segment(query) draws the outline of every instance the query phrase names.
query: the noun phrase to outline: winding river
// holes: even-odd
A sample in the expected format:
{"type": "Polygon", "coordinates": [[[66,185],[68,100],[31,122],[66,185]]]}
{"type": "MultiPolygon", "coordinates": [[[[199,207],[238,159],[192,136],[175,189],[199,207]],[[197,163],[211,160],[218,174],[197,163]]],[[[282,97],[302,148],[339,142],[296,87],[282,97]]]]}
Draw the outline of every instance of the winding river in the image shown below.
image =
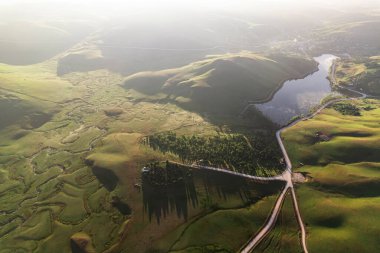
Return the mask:
{"type": "Polygon", "coordinates": [[[319,104],[321,100],[332,92],[330,82],[327,78],[329,73],[329,70],[333,62],[337,57],[330,54],[324,54],[313,59],[318,63],[318,70],[315,72],[302,79],[286,81],[280,89],[269,102],[253,105],[268,118],[279,125],[285,125],[292,117],[300,115],[306,115],[314,107],[319,104]]]}

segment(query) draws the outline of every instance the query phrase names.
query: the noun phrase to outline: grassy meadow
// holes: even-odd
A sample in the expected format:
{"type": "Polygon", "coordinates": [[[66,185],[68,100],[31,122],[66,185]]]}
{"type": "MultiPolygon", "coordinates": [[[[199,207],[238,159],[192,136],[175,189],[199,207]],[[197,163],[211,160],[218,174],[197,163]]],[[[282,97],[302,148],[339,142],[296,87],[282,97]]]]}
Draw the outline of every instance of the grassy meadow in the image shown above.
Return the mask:
{"type": "MultiPolygon", "coordinates": [[[[150,162],[167,160],[180,161],[178,156],[170,153],[164,154],[140,143],[143,137],[162,132],[174,131],[179,135],[193,135],[209,137],[232,131],[224,125],[215,125],[197,113],[187,111],[176,104],[149,99],[147,94],[120,86],[124,77],[106,70],[100,70],[82,73],[76,72],[57,77],[56,72],[57,64],[55,59],[35,65],[19,66],[0,64],[0,95],[1,115],[4,119],[0,126],[0,225],[0,252],[52,252],[59,247],[64,252],[143,252],[151,250],[175,251],[214,247],[235,252],[265,221],[280,185],[251,184],[249,198],[242,199],[240,191],[228,189],[221,190],[221,186],[208,186],[208,179],[197,179],[195,190],[198,201],[196,205],[186,204],[186,219],[175,212],[176,206],[157,223],[155,217],[166,208],[158,209],[153,202],[142,202],[146,197],[141,188],[141,168],[150,162]],[[225,220],[223,227],[227,231],[224,238],[235,235],[239,240],[222,241],[216,236],[209,242],[192,243],[206,224],[212,223],[216,232],[220,220],[225,220]],[[182,234],[179,241],[172,241],[177,234],[182,234]],[[246,228],[240,225],[247,222],[251,224],[246,228]],[[151,210],[153,214],[150,220],[147,210],[151,210]],[[89,246],[83,248],[83,241],[89,246]]],[[[160,199],[165,199],[167,194],[177,201],[176,196],[165,193],[160,199]]]]}
{"type": "Polygon", "coordinates": [[[158,251],[166,252],[165,248],[169,247],[169,252],[233,252],[237,252],[264,224],[275,202],[277,196],[274,195],[260,200],[254,204],[243,206],[232,206],[211,211],[205,213],[201,216],[196,217],[188,223],[181,226],[169,234],[162,240],[158,242],[155,246],[158,251]]]}
{"type": "Polygon", "coordinates": [[[98,114],[99,122],[94,114],[95,108],[83,100],[90,90],[86,86],[55,77],[55,62],[47,62],[42,64],[27,66],[17,66],[1,65],[1,92],[5,103],[11,99],[19,103],[21,108],[27,108],[26,113],[21,109],[19,114],[9,115],[7,109],[2,110],[5,118],[14,117],[0,128],[1,141],[0,159],[1,184],[0,188],[1,208],[1,234],[0,238],[1,252],[51,252],[59,248],[66,252],[71,252],[70,237],[79,231],[91,235],[92,242],[97,251],[103,251],[111,246],[119,243],[121,225],[129,219],[120,213],[110,202],[112,192],[104,191],[103,185],[98,181],[89,167],[85,163],[86,155],[106,133],[102,122],[104,113],[101,109],[98,114]]]}
{"type": "Polygon", "coordinates": [[[21,113],[3,125],[1,130],[0,165],[1,178],[0,195],[2,212],[0,238],[1,252],[17,251],[22,252],[51,252],[58,247],[67,252],[71,252],[70,237],[79,232],[88,234],[96,251],[120,252],[119,245],[127,228],[123,224],[131,219],[129,215],[124,215],[113,205],[112,198],[119,195],[122,202],[141,202],[141,196],[135,189],[129,193],[136,198],[127,200],[123,193],[128,187],[121,187],[122,183],[132,186],[139,180],[141,165],[150,159],[164,159],[162,155],[140,147],[139,139],[144,135],[162,130],[174,130],[205,133],[214,132],[215,128],[196,115],[183,111],[175,106],[144,103],[136,105],[128,101],[128,93],[116,83],[121,79],[116,75],[103,71],[86,74],[73,74],[64,78],[57,78],[54,73],[54,63],[45,63],[40,65],[21,67],[1,65],[1,89],[5,100],[13,99],[29,109],[28,114],[49,114],[48,118],[40,124],[33,126],[25,115],[21,113]],[[91,161],[96,165],[114,169],[117,176],[117,188],[107,189],[109,182],[102,182],[97,179],[87,161],[91,161]],[[108,116],[106,112],[117,107],[122,112],[116,116],[108,116]],[[95,153],[88,155],[98,144],[103,144],[95,153]]]}
{"type": "Polygon", "coordinates": [[[304,121],[285,131],[283,137],[291,159],[297,171],[306,173],[308,180],[304,184],[297,186],[297,194],[300,206],[300,210],[307,227],[308,235],[307,239],[309,252],[379,252],[378,237],[380,220],[378,216],[378,211],[380,207],[380,193],[378,189],[380,184],[380,133],[379,128],[380,104],[379,100],[366,99],[347,102],[353,104],[360,109],[360,116],[344,115],[332,107],[326,109],[314,118],[304,121]],[[316,136],[317,132],[322,133],[329,138],[322,140],[316,136]]]}

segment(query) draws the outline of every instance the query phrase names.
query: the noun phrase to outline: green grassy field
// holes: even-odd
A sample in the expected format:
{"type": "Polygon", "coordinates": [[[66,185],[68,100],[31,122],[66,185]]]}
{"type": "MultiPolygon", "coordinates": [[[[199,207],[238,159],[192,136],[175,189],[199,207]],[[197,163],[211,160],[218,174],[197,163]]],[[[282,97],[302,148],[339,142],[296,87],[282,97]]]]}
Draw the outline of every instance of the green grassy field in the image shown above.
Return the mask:
{"type": "MultiPolygon", "coordinates": [[[[37,65],[20,67],[1,64],[1,103],[12,107],[9,101],[20,104],[20,113],[11,114],[7,107],[1,110],[7,116],[14,117],[1,126],[0,133],[2,141],[0,149],[0,168],[1,180],[0,193],[2,217],[1,215],[0,248],[1,252],[17,251],[22,252],[52,252],[59,248],[65,252],[71,252],[70,237],[79,231],[90,235],[96,252],[100,252],[112,247],[116,248],[120,244],[122,224],[130,218],[122,214],[111,204],[111,197],[117,193],[107,191],[85,162],[88,154],[105,134],[107,122],[111,124],[116,121],[105,114],[106,105],[100,99],[109,99],[115,103],[123,103],[114,95],[124,90],[117,85],[118,76],[100,72],[87,75],[83,74],[83,80],[78,76],[68,76],[64,79],[57,78],[55,74],[56,65],[53,61],[37,65]],[[32,114],[48,114],[50,117],[43,118],[39,124],[33,124],[32,114]],[[108,91],[95,89],[104,85],[108,87],[108,91]],[[114,88],[109,87],[112,83],[114,88]]],[[[124,107],[131,107],[128,103],[124,107]]]]}
{"type": "Polygon", "coordinates": [[[302,215],[307,226],[308,236],[307,240],[309,252],[376,252],[380,250],[377,236],[380,231],[378,227],[380,220],[377,214],[380,207],[379,197],[380,171],[380,133],[379,128],[380,104],[379,100],[363,100],[350,102],[360,108],[360,116],[343,115],[332,108],[325,109],[321,114],[310,120],[304,121],[285,131],[284,136],[285,143],[292,161],[298,171],[307,173],[309,180],[296,188],[302,215]],[[315,137],[315,132],[320,132],[329,137],[328,141],[322,141],[315,137]]]}
{"type": "MultiPolygon", "coordinates": [[[[141,183],[141,168],[148,162],[168,159],[178,161],[178,157],[172,154],[164,154],[141,144],[141,139],[145,136],[164,131],[174,131],[180,135],[215,136],[228,127],[214,125],[196,113],[186,111],[175,104],[138,101],[140,95],[136,92],[119,86],[123,77],[105,70],[83,73],[73,73],[58,78],[55,73],[56,62],[50,61],[36,65],[20,66],[0,65],[1,92],[0,103],[6,106],[2,113],[11,118],[1,125],[0,132],[1,141],[0,150],[0,225],[0,252],[53,252],[57,247],[66,252],[76,251],[81,240],[89,242],[87,252],[143,252],[156,245],[171,242],[163,237],[185,228],[195,217],[203,216],[204,207],[214,204],[204,191],[203,182],[197,189],[200,203],[196,208],[189,206],[187,221],[177,216],[176,212],[170,214],[158,224],[149,220],[144,208],[141,190],[134,185],[141,183]],[[18,111],[9,115],[9,108],[14,108],[14,102],[18,111]]],[[[232,245],[221,245],[234,250],[260,226],[268,213],[257,209],[263,204],[252,202],[252,208],[246,209],[247,202],[234,192],[227,200],[216,191],[211,195],[221,210],[209,215],[214,221],[226,217],[227,227],[240,229],[238,225],[248,220],[252,223],[250,229],[239,231],[243,238],[232,245]]],[[[266,191],[260,192],[259,187],[253,196],[265,197],[266,191]]]]}
{"type": "MultiPolygon", "coordinates": [[[[143,252],[155,249],[167,251],[196,250],[206,247],[215,247],[234,252],[262,225],[268,214],[280,185],[252,184],[249,190],[224,189],[224,185],[230,185],[231,180],[222,180],[223,185],[216,185],[212,180],[196,176],[194,193],[198,200],[186,200],[186,196],[179,197],[169,192],[159,197],[162,209],[155,207],[155,195],[149,194],[142,189],[141,168],[150,162],[167,160],[180,161],[180,157],[170,152],[165,154],[141,143],[145,136],[172,131],[181,136],[196,136],[208,138],[218,135],[232,134],[236,131],[253,134],[247,122],[239,121],[237,115],[228,115],[216,122],[194,110],[186,110],[182,105],[196,99],[184,94],[167,99],[168,93],[124,88],[125,77],[105,70],[71,73],[58,77],[56,58],[36,65],[16,66],[0,64],[0,104],[2,108],[0,116],[5,118],[0,124],[0,209],[2,213],[0,217],[0,252],[51,252],[58,247],[64,252],[77,251],[81,241],[88,242],[87,252],[143,252]],[[218,231],[220,221],[226,232],[223,238],[204,234],[206,240],[195,245],[205,224],[213,224],[213,231],[218,231]],[[179,234],[183,234],[177,243],[173,238],[179,234]],[[172,205],[169,212],[164,205],[172,205]],[[248,227],[241,227],[242,223],[249,223],[248,227]],[[166,195],[172,200],[166,204],[166,195]],[[165,212],[165,217],[159,216],[160,212],[165,212]]],[[[268,98],[284,79],[300,77],[315,68],[312,61],[294,57],[274,56],[270,59],[256,55],[245,53],[241,55],[215,56],[176,70],[168,89],[176,89],[183,85],[191,89],[212,87],[221,90],[232,84],[229,79],[219,87],[216,79],[226,77],[219,71],[231,68],[245,76],[241,82],[256,80],[264,87],[252,93],[254,99],[268,98]],[[277,73],[270,81],[261,72],[269,69],[277,73]],[[251,73],[246,68],[257,67],[256,73],[251,73]],[[265,90],[264,98],[257,93],[265,90]],[[194,87],[188,83],[197,83],[194,87]]],[[[265,130],[269,122],[256,117],[256,126],[265,130]]],[[[161,189],[157,193],[163,194],[161,189]]]]}
{"type": "Polygon", "coordinates": [[[195,218],[187,224],[180,226],[156,245],[157,252],[166,252],[165,248],[167,248],[170,243],[169,252],[236,252],[256,233],[265,222],[269,213],[273,206],[277,196],[275,195],[263,199],[253,205],[244,207],[231,207],[210,212],[195,218]]]}
{"type": "Polygon", "coordinates": [[[287,148],[291,154],[293,164],[297,166],[301,163],[311,165],[326,165],[330,163],[343,163],[343,164],[367,161],[374,162],[378,161],[379,140],[378,121],[379,109],[378,100],[366,100],[365,102],[357,101],[350,102],[360,108],[361,116],[342,115],[341,113],[331,108],[325,109],[323,114],[320,114],[311,120],[303,121],[298,124],[291,129],[286,131],[284,135],[284,139],[287,144],[287,148]],[[330,141],[321,141],[316,136],[316,132],[321,132],[329,137],[330,141]]]}

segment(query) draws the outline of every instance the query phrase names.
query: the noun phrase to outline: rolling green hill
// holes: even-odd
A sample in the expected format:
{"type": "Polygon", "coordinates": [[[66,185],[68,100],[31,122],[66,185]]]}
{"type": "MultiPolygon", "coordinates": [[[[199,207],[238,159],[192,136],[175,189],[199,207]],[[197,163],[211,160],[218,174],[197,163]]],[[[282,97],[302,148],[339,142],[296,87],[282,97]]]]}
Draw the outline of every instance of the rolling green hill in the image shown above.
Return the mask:
{"type": "Polygon", "coordinates": [[[344,115],[333,108],[325,109],[321,114],[310,120],[304,121],[285,131],[284,136],[285,143],[293,164],[299,167],[295,170],[308,174],[307,182],[299,186],[297,190],[301,212],[307,226],[308,236],[307,240],[309,252],[343,252],[375,252],[379,250],[378,237],[380,220],[378,214],[380,207],[380,193],[379,189],[380,181],[380,136],[379,125],[380,105],[378,100],[366,100],[362,101],[350,102],[360,109],[360,116],[344,115]],[[315,136],[316,132],[321,132],[329,138],[322,141],[315,136]]]}
{"type": "Polygon", "coordinates": [[[304,76],[315,69],[315,63],[311,60],[296,57],[276,55],[269,56],[265,56],[249,53],[216,55],[180,68],[153,72],[141,72],[130,76],[125,79],[123,86],[128,89],[132,89],[151,97],[158,94],[163,94],[166,100],[176,103],[184,108],[199,112],[210,113],[216,115],[237,115],[244,107],[248,101],[264,101],[269,99],[285,80],[299,78],[304,76]]]}
{"type": "Polygon", "coordinates": [[[52,116],[67,100],[76,99],[78,90],[69,83],[56,77],[51,71],[57,65],[48,61],[42,64],[26,66],[16,66],[0,64],[0,116],[1,120],[0,125],[0,131],[9,126],[16,125],[24,129],[28,129],[37,128],[51,119],[52,116]]]}

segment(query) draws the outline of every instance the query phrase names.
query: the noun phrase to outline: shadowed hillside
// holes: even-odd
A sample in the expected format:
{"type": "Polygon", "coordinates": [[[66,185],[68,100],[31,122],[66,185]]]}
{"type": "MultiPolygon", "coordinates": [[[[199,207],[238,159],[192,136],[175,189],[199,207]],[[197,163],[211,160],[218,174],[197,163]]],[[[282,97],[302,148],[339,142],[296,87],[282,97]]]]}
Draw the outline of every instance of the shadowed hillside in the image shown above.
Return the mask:
{"type": "Polygon", "coordinates": [[[240,54],[232,54],[212,56],[202,61],[195,62],[181,68],[154,72],[143,72],[132,75],[126,78],[123,86],[128,89],[132,89],[149,96],[161,93],[166,94],[166,99],[188,109],[199,112],[204,112],[216,115],[237,115],[244,107],[248,101],[264,101],[270,98],[272,94],[276,91],[285,80],[300,78],[311,72],[315,69],[315,61],[295,57],[275,55],[266,57],[250,53],[242,53],[240,54]]]}

